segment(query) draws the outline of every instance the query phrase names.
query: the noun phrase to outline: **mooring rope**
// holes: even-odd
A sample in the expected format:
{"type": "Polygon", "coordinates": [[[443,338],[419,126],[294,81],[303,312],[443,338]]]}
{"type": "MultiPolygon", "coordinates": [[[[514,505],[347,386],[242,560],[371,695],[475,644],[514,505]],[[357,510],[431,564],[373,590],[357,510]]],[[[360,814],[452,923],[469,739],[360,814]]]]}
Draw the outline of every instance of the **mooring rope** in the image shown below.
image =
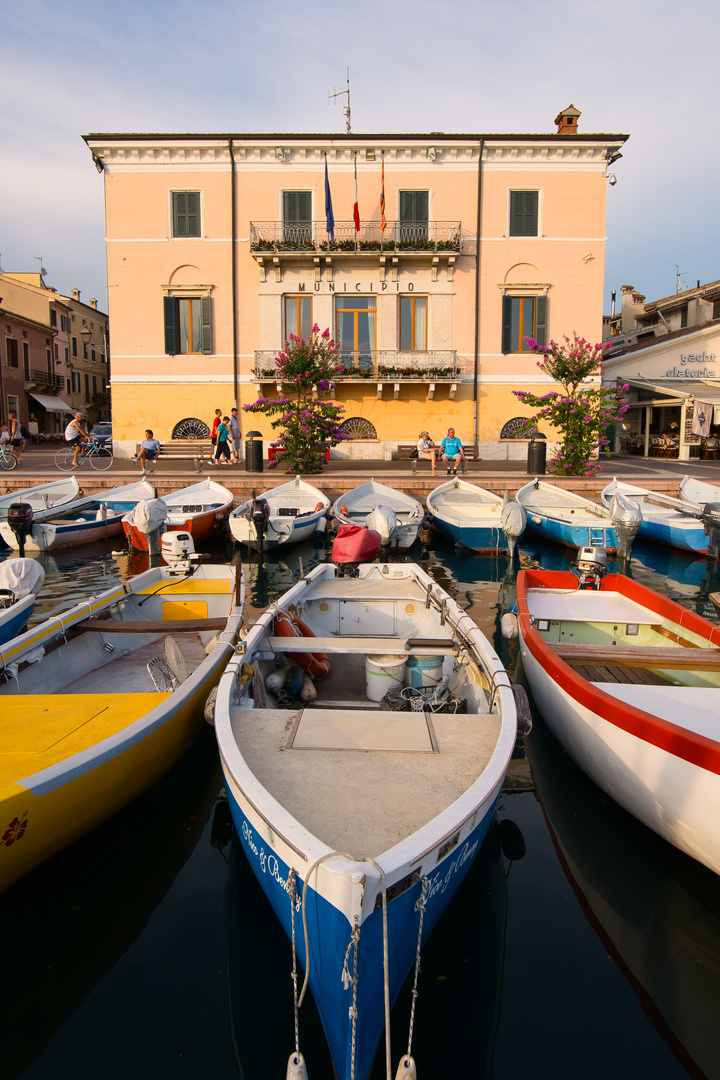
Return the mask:
{"type": "Polygon", "coordinates": [[[291,906],[291,931],[292,953],[292,972],[291,976],[293,984],[294,1017],[295,1047],[296,1057],[300,1057],[299,1038],[299,1014],[298,991],[298,980],[296,946],[295,925],[295,913],[296,897],[295,883],[296,877],[295,870],[291,869],[288,876],[288,890],[291,906]]]}
{"type": "Polygon", "coordinates": [[[410,1059],[411,1055],[415,1013],[418,991],[418,985],[421,962],[421,950],[423,923],[429,886],[429,878],[425,875],[421,880],[421,894],[415,905],[415,910],[420,913],[416,954],[415,968],[409,1029],[408,1047],[406,1057],[410,1059]]]}

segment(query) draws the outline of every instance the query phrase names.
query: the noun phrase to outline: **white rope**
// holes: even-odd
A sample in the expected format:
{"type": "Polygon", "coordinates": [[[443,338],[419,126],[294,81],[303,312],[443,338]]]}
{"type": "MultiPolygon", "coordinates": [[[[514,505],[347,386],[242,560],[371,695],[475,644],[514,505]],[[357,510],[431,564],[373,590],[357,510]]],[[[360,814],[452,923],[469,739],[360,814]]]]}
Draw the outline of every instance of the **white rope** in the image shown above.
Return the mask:
{"type": "Polygon", "coordinates": [[[295,880],[296,876],[294,869],[291,869],[288,876],[288,890],[291,906],[291,925],[292,931],[291,935],[292,947],[292,972],[294,1011],[295,1048],[296,1057],[300,1059],[299,1036],[299,1009],[297,988],[298,984],[295,927],[295,907],[296,901],[295,880]]]}
{"type": "Polygon", "coordinates": [[[421,880],[421,894],[415,905],[415,910],[420,913],[416,954],[415,968],[409,1029],[408,1047],[406,1056],[409,1060],[411,1056],[415,1011],[418,994],[418,984],[421,962],[421,950],[423,923],[429,886],[429,878],[425,875],[421,880]]]}

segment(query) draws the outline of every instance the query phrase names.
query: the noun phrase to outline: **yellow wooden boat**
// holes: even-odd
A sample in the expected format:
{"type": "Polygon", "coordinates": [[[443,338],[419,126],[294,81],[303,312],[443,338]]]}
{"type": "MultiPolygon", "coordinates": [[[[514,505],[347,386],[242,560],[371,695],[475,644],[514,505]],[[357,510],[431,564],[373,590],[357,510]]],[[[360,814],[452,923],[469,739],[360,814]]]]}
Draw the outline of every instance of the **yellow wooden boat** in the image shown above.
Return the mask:
{"type": "Polygon", "coordinates": [[[135,799],[169,770],[202,730],[206,702],[234,650],[242,618],[244,584],[239,568],[191,563],[154,568],[29,630],[0,650],[0,757],[0,891],[135,799]]]}

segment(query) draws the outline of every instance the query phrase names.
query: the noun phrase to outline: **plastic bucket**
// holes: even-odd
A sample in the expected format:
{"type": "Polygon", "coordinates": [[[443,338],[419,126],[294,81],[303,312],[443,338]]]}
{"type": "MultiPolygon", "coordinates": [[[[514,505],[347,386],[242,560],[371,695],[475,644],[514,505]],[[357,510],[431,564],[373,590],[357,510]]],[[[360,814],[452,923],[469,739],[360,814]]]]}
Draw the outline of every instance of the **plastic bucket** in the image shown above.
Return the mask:
{"type": "Polygon", "coordinates": [[[436,686],[441,681],[443,672],[443,655],[421,657],[411,656],[406,660],[405,685],[418,689],[436,686]]]}
{"type": "Polygon", "coordinates": [[[366,656],[366,687],[367,699],[380,702],[388,691],[402,688],[404,681],[406,660],[404,656],[380,655],[380,656],[366,656]]]}

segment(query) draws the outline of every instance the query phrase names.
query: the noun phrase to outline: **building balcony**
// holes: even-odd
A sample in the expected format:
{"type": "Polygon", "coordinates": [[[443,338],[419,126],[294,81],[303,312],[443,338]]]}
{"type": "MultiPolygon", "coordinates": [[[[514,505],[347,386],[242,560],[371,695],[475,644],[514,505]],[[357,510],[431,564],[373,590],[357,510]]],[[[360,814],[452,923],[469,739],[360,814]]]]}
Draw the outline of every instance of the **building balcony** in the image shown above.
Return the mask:
{"type": "Polygon", "coordinates": [[[275,222],[250,222],[250,252],[262,267],[268,259],[277,265],[281,259],[299,260],[308,258],[323,259],[326,265],[337,259],[343,261],[360,259],[381,264],[388,259],[395,263],[409,259],[416,261],[420,258],[453,263],[462,250],[462,228],[460,222],[431,222],[425,223],[387,222],[384,235],[379,222],[361,222],[359,232],[355,228],[353,220],[335,223],[333,240],[329,235],[324,221],[290,224],[275,222]]]}
{"type": "Polygon", "coordinates": [[[49,373],[45,370],[41,369],[33,369],[24,372],[24,388],[26,391],[35,388],[48,390],[52,393],[58,393],[64,390],[66,381],[64,376],[49,373]]]}
{"type": "MultiPolygon", "coordinates": [[[[425,352],[401,352],[397,350],[368,350],[355,352],[341,351],[340,357],[342,372],[337,384],[361,382],[376,383],[377,398],[382,398],[384,386],[389,385],[393,387],[395,399],[399,397],[400,385],[409,383],[424,385],[429,399],[433,398],[437,384],[449,386],[449,397],[454,398],[458,383],[468,374],[460,365],[456,350],[433,350],[425,352]]],[[[282,392],[282,383],[278,380],[275,362],[277,351],[256,349],[253,375],[260,393],[261,383],[272,383],[276,385],[278,392],[282,392]]]]}

